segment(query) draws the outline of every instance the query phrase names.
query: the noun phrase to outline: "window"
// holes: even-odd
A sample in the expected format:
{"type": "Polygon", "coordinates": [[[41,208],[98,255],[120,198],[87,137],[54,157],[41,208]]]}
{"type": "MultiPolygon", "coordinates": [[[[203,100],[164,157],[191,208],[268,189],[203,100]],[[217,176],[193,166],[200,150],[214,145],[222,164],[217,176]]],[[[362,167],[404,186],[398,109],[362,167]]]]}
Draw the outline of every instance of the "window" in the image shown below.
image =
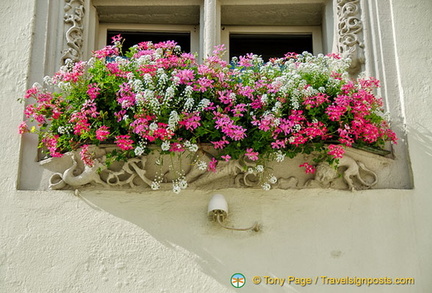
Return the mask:
{"type": "Polygon", "coordinates": [[[191,40],[190,33],[186,32],[185,33],[177,32],[170,33],[168,32],[145,32],[139,31],[135,32],[123,31],[109,30],[107,34],[106,44],[111,44],[113,37],[120,34],[124,38],[123,49],[126,50],[138,43],[148,41],[155,43],[161,42],[169,40],[177,42],[181,47],[183,51],[187,52],[191,52],[191,40]]]}
{"type": "Polygon", "coordinates": [[[240,56],[252,52],[261,56],[266,61],[271,58],[283,56],[285,53],[290,52],[301,53],[304,51],[313,52],[312,36],[307,34],[294,35],[290,34],[286,35],[278,34],[231,34],[229,38],[230,49],[229,53],[230,59],[234,56],[240,56]]]}
{"type": "Polygon", "coordinates": [[[225,44],[229,53],[229,57],[244,55],[248,53],[254,53],[262,56],[264,60],[275,57],[283,57],[285,53],[290,52],[302,53],[304,50],[312,53],[317,54],[322,52],[322,44],[320,27],[290,27],[280,26],[276,27],[272,26],[261,27],[251,26],[228,26],[222,27],[221,42],[225,44]]]}
{"type": "Polygon", "coordinates": [[[123,46],[126,50],[133,45],[145,41],[151,41],[155,43],[163,41],[172,40],[177,42],[185,52],[199,52],[199,36],[197,27],[189,25],[156,25],[134,24],[100,24],[99,29],[98,47],[100,48],[111,43],[111,37],[120,34],[124,37],[125,41],[123,46]]]}

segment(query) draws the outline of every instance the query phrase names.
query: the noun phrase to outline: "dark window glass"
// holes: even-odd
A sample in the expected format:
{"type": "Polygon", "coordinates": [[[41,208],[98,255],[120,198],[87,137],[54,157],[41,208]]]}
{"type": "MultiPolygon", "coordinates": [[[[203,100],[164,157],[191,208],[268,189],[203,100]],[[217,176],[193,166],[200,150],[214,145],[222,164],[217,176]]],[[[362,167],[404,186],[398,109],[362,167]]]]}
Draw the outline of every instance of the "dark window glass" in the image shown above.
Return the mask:
{"type": "Polygon", "coordinates": [[[173,41],[177,42],[179,46],[181,46],[183,52],[190,52],[191,48],[191,40],[190,33],[178,33],[156,32],[136,32],[114,31],[108,31],[107,36],[107,44],[111,44],[112,40],[111,38],[116,35],[121,34],[124,40],[123,47],[124,51],[132,46],[141,42],[147,41],[151,41],[155,43],[167,41],[173,41]]]}
{"type": "Polygon", "coordinates": [[[253,53],[261,56],[266,62],[271,58],[278,58],[282,57],[289,52],[301,53],[305,51],[313,53],[312,34],[294,34],[290,35],[284,34],[230,34],[230,58],[237,56],[242,56],[248,53],[253,53]]]}

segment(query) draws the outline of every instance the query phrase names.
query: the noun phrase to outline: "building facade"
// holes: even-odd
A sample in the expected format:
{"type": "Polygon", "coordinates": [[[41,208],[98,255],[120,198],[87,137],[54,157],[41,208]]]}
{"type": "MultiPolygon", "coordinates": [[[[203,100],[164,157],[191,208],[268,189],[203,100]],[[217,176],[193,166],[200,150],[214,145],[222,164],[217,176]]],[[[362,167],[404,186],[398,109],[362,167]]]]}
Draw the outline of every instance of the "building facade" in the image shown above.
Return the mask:
{"type": "Polygon", "coordinates": [[[400,0],[273,0],[264,2],[253,0],[114,1],[110,0],[18,0],[0,4],[3,15],[0,32],[4,41],[1,46],[2,120],[1,135],[5,153],[2,159],[0,269],[0,289],[9,292],[227,292],[238,290],[229,282],[234,273],[242,273],[247,278],[243,290],[250,292],[274,291],[287,292],[350,292],[356,290],[371,292],[428,292],[432,286],[432,243],[430,181],[432,122],[428,111],[432,109],[429,47],[432,43],[429,19],[432,12],[432,3],[427,0],[404,1],[400,0]],[[251,39],[252,49],[267,36],[307,36],[314,54],[336,52],[352,58],[351,74],[364,73],[381,79],[382,87],[379,94],[384,97],[394,130],[401,139],[393,150],[395,167],[386,179],[393,182],[384,188],[352,192],[328,189],[271,190],[224,189],[216,191],[225,195],[230,207],[229,223],[242,226],[257,220],[262,226],[260,233],[225,231],[207,219],[207,204],[214,192],[196,190],[175,195],[168,192],[140,192],[105,190],[82,190],[78,197],[72,190],[59,191],[47,190],[43,185],[44,176],[37,162],[37,140],[30,135],[20,136],[16,130],[23,117],[23,105],[15,101],[35,82],[41,82],[45,75],[51,75],[68,59],[75,61],[88,58],[92,51],[105,45],[110,32],[185,35],[192,51],[197,51],[200,58],[209,55],[215,45],[223,43],[231,50],[236,49],[236,38],[251,39]],[[376,284],[366,285],[332,284],[334,279],[346,278],[403,278],[415,284],[376,284]],[[261,284],[253,284],[254,276],[261,277],[261,284]],[[283,286],[274,283],[284,278],[283,286]]]}

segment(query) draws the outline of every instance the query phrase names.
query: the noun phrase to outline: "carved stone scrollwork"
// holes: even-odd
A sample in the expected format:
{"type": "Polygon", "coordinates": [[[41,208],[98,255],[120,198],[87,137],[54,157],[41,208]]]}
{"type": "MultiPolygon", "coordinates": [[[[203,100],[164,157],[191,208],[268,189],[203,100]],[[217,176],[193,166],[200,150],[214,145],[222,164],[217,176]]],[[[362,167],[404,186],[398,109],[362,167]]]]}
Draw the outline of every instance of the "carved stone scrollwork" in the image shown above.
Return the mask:
{"type": "Polygon", "coordinates": [[[65,4],[64,9],[65,37],[66,47],[62,53],[62,63],[66,64],[67,59],[73,62],[76,62],[82,59],[84,24],[84,0],[65,0],[65,4]]]}
{"type": "Polygon", "coordinates": [[[337,31],[338,36],[337,43],[337,48],[339,53],[344,57],[349,57],[352,61],[349,73],[354,76],[361,72],[365,63],[363,33],[363,24],[361,20],[361,15],[360,0],[336,0],[337,4],[337,18],[338,16],[337,31]]]}
{"type": "MultiPolygon", "coordinates": [[[[102,148],[92,146],[93,160],[93,166],[88,166],[84,164],[78,151],[69,152],[60,158],[50,158],[41,162],[43,167],[53,172],[49,180],[49,189],[65,189],[87,187],[142,190],[159,189],[165,190],[173,188],[173,184],[180,179],[187,183],[189,187],[197,189],[244,188],[264,188],[260,179],[260,173],[255,172],[255,163],[242,160],[218,161],[217,172],[208,172],[206,167],[201,169],[197,163],[203,161],[206,165],[213,160],[214,150],[201,149],[195,153],[185,153],[180,158],[163,155],[157,152],[142,156],[132,158],[124,162],[116,162],[107,167],[105,163],[107,152],[112,151],[112,147],[102,148]]],[[[272,184],[271,188],[278,189],[319,188],[347,189],[352,190],[370,188],[378,183],[378,175],[357,158],[346,154],[339,161],[338,170],[326,163],[321,163],[316,166],[316,173],[312,175],[306,174],[302,169],[293,167],[297,165],[306,158],[301,156],[279,163],[269,163],[269,168],[276,179],[272,184]]]]}

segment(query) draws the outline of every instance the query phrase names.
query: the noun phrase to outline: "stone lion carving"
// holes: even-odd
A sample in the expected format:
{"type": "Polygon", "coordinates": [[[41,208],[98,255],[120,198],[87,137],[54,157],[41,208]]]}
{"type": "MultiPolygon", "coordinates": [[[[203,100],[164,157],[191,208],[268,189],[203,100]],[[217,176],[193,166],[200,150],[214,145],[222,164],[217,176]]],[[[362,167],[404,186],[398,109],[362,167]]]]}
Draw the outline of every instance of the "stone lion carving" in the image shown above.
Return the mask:
{"type": "MultiPolygon", "coordinates": [[[[348,190],[349,189],[354,192],[355,188],[353,178],[356,178],[364,187],[365,185],[368,189],[378,183],[378,177],[376,173],[369,169],[360,161],[356,161],[349,156],[345,155],[344,157],[339,159],[339,163],[338,167],[344,169],[342,173],[342,177],[344,181],[348,186],[348,190]],[[360,169],[367,173],[373,177],[373,182],[369,183],[365,181],[365,180],[360,173],[360,169]]],[[[321,185],[327,186],[331,185],[333,181],[339,177],[339,174],[337,169],[331,166],[327,162],[323,162],[317,165],[316,171],[315,178],[311,180],[307,183],[307,186],[321,185]]]]}

